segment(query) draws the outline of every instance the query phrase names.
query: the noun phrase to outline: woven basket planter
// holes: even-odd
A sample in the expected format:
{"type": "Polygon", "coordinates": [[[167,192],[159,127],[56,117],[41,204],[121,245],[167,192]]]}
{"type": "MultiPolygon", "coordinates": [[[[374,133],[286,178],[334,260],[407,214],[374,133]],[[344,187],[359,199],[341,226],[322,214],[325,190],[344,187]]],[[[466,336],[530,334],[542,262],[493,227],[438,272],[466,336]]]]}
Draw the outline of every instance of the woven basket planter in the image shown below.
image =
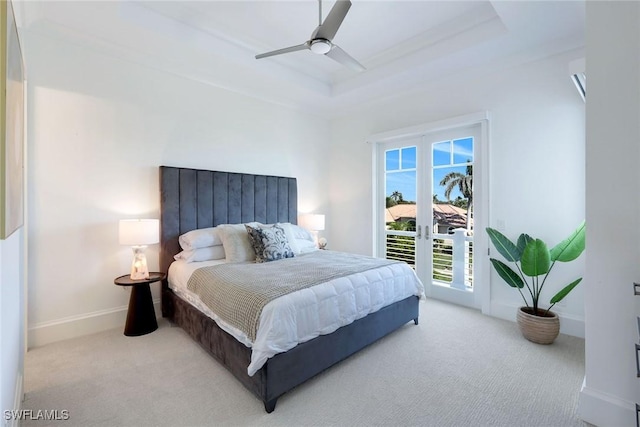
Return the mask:
{"type": "Polygon", "coordinates": [[[545,310],[538,310],[538,315],[533,315],[533,309],[528,307],[519,307],[517,314],[517,322],[523,336],[529,341],[540,344],[552,344],[558,335],[560,328],[559,318],[555,313],[549,312],[544,316],[545,310]]]}

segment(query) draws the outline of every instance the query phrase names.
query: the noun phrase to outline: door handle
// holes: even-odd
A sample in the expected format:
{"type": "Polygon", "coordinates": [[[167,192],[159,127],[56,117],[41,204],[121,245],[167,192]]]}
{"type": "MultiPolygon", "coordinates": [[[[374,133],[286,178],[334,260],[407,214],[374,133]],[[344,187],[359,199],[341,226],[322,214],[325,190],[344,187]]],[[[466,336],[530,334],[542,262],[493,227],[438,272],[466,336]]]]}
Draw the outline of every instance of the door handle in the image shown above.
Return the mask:
{"type": "Polygon", "coordinates": [[[425,240],[429,240],[430,238],[429,230],[429,226],[425,226],[425,240]]]}
{"type": "Polygon", "coordinates": [[[416,239],[420,239],[421,237],[421,226],[419,225],[417,225],[417,230],[416,239]]]}

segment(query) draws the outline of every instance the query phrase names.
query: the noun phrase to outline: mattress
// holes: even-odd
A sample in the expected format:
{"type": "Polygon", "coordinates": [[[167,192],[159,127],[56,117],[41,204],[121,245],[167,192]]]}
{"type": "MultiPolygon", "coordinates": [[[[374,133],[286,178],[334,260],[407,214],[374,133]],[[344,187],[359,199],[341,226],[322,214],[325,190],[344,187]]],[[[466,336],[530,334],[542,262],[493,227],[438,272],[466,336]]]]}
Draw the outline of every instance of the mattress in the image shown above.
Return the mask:
{"type": "Polygon", "coordinates": [[[247,369],[248,375],[252,376],[261,368],[268,359],[276,354],[287,351],[299,344],[310,340],[320,335],[330,334],[339,328],[393,303],[411,296],[424,297],[424,287],[414,272],[407,264],[397,263],[334,279],[322,284],[288,294],[268,303],[261,313],[256,339],[252,341],[244,333],[223,321],[204,304],[198,296],[187,290],[187,283],[192,273],[198,268],[224,263],[224,260],[188,263],[179,259],[171,264],[168,274],[169,287],[180,297],[214,320],[221,328],[252,350],[251,362],[247,369]]]}

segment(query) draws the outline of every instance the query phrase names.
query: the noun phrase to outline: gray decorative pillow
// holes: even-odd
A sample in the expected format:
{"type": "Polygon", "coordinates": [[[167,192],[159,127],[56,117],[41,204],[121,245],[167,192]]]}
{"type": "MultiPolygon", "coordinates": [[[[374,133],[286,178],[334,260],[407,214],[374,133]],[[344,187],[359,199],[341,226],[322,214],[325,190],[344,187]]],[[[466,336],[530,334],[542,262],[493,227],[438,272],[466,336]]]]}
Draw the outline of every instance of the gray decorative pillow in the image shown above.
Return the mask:
{"type": "Polygon", "coordinates": [[[270,227],[264,228],[245,225],[250,241],[255,252],[256,262],[260,263],[294,257],[294,254],[289,243],[284,230],[281,226],[277,225],[270,227]]]}

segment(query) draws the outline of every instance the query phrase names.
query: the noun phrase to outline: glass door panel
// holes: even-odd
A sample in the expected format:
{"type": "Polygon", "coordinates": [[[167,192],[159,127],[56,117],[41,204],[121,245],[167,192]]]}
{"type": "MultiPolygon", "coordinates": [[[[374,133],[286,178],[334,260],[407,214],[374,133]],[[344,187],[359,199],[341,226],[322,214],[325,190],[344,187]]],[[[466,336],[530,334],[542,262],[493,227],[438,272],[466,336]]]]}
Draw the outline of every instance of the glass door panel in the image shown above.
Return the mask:
{"type": "Polygon", "coordinates": [[[472,214],[473,192],[473,154],[474,137],[432,143],[432,208],[434,213],[433,242],[433,284],[449,286],[462,290],[472,290],[472,255],[473,227],[472,214]]]}
{"type": "Polygon", "coordinates": [[[416,244],[417,192],[417,146],[412,145],[388,148],[384,152],[384,181],[385,209],[384,213],[385,231],[385,258],[404,261],[415,268],[416,244]]]}
{"type": "Polygon", "coordinates": [[[478,127],[467,127],[425,136],[425,143],[428,147],[430,160],[425,167],[431,178],[430,185],[427,189],[431,200],[432,222],[432,232],[430,244],[431,253],[425,262],[432,262],[431,275],[425,284],[430,290],[430,294],[435,297],[464,305],[475,306],[473,292],[473,237],[474,233],[473,218],[474,187],[473,174],[476,147],[479,131],[478,127]]]}

